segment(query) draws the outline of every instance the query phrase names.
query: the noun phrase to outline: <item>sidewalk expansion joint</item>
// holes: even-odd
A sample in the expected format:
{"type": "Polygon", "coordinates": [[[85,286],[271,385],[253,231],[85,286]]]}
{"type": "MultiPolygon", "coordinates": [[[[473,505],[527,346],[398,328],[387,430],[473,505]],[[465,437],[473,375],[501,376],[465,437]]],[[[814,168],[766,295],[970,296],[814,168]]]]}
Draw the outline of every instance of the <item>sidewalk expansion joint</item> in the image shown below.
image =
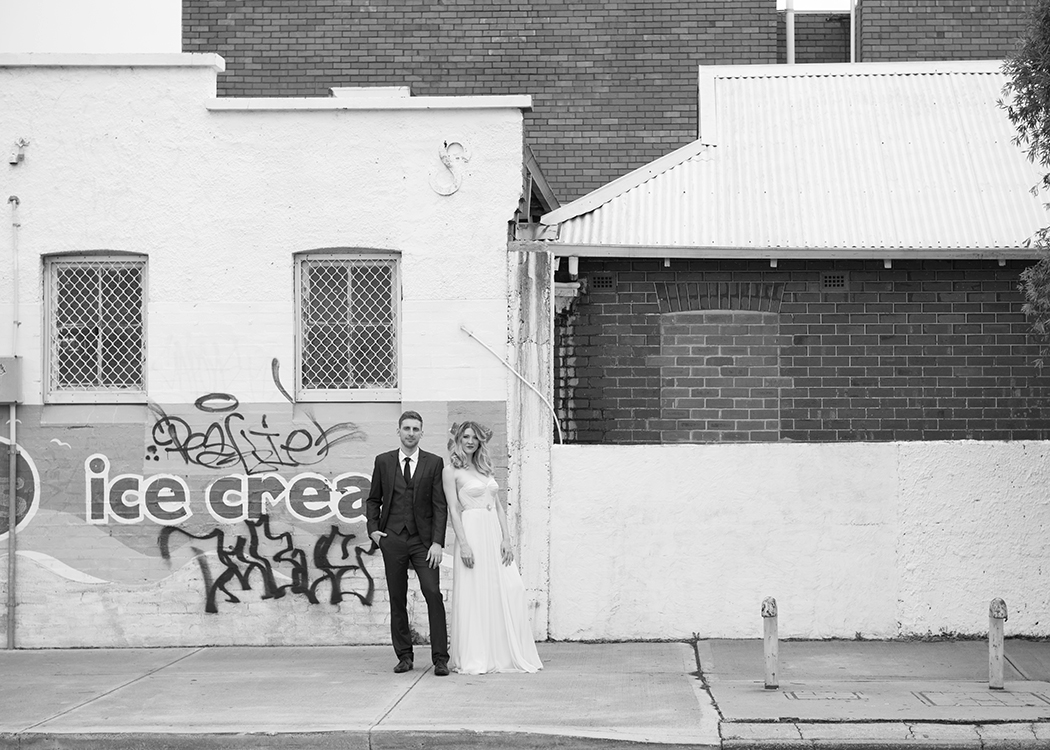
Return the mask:
{"type": "Polygon", "coordinates": [[[204,651],[208,647],[199,647],[165,664],[159,666],[122,684],[116,686],[111,689],[90,698],[44,719],[18,732],[18,734],[30,733],[34,728],[70,713],[125,688],[130,685],[145,679],[181,661],[204,651]]]}
{"type": "Polygon", "coordinates": [[[369,750],[375,750],[373,739],[373,732],[400,704],[432,668],[428,667],[420,670],[418,674],[407,688],[401,695],[383,714],[373,725],[368,728],[367,734],[369,750]]]}
{"type": "Polygon", "coordinates": [[[1023,679],[1028,681],[1032,680],[1028,673],[1007,654],[1004,649],[1003,657],[1005,661],[1015,670],[1020,674],[1023,679]]]}

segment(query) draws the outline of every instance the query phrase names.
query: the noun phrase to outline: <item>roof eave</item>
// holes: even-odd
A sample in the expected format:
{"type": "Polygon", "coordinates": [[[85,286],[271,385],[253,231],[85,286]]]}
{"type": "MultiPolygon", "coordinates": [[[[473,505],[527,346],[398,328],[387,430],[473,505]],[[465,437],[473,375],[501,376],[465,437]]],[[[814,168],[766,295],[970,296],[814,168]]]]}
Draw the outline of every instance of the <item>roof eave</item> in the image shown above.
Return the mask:
{"type": "Polygon", "coordinates": [[[1040,257],[1040,251],[1034,248],[1016,247],[946,247],[900,248],[872,247],[863,248],[825,247],[801,247],[675,246],[611,244],[573,244],[554,241],[515,242],[516,249],[550,252],[556,257],[631,258],[676,258],[758,260],[771,260],[858,259],[887,261],[924,259],[929,260],[1034,260],[1040,257]]]}
{"type": "Polygon", "coordinates": [[[533,186],[539,195],[542,205],[549,211],[555,211],[562,205],[544,175],[543,171],[527,141],[524,145],[524,159],[526,168],[532,179],[533,186]]]}

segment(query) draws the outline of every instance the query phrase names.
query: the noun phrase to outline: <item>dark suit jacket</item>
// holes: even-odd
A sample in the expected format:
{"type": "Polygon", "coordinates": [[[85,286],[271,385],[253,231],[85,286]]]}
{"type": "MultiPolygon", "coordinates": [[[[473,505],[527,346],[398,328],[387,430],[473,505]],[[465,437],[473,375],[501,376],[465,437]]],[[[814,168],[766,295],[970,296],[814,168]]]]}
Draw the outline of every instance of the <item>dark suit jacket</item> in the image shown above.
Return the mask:
{"type": "MultiPolygon", "coordinates": [[[[447,506],[442,483],[443,460],[438,456],[419,450],[413,477],[414,495],[412,505],[419,537],[427,546],[436,542],[444,547],[447,519],[447,506]]],[[[371,535],[375,531],[385,531],[391,509],[391,504],[394,485],[394,472],[401,470],[398,463],[398,449],[376,456],[370,490],[366,500],[367,533],[371,535]]]]}

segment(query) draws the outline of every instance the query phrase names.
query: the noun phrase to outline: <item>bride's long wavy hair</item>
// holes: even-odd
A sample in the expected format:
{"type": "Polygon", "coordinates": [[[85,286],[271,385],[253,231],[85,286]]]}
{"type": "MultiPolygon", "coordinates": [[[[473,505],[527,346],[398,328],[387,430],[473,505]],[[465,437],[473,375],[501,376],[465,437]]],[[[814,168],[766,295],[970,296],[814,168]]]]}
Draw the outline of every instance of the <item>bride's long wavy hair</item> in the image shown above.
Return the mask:
{"type": "Polygon", "coordinates": [[[450,437],[447,445],[450,456],[450,462],[454,468],[464,468],[470,465],[480,474],[484,476],[491,476],[494,472],[488,449],[488,443],[492,436],[492,430],[474,421],[466,421],[453,424],[450,429],[450,437]],[[472,429],[478,441],[478,446],[472,456],[467,456],[462,449],[461,443],[463,434],[468,429],[472,429]]]}

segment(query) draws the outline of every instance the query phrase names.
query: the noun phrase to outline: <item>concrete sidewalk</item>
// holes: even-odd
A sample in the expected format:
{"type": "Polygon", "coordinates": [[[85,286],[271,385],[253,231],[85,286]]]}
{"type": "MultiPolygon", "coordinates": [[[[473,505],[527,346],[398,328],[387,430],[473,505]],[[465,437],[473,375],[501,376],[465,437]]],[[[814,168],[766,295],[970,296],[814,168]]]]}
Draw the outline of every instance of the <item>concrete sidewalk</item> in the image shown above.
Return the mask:
{"type": "Polygon", "coordinates": [[[686,643],[639,643],[617,644],[541,643],[538,647],[546,668],[536,675],[434,676],[425,660],[427,648],[417,647],[417,670],[398,676],[391,671],[396,661],[389,646],[275,648],[235,647],[103,650],[0,651],[0,748],[344,748],[588,748],[657,746],[671,750],[719,746],[718,715],[698,678],[694,646],[686,643]]]}
{"type": "Polygon", "coordinates": [[[780,690],[764,690],[761,640],[711,640],[694,643],[538,644],[546,668],[538,675],[434,676],[429,668],[395,676],[392,650],[385,646],[274,648],[261,647],[0,651],[0,748],[158,748],[369,748],[660,748],[667,750],[722,747],[734,750],[792,748],[994,748],[1030,750],[1050,748],[1050,643],[1007,640],[1007,690],[987,689],[987,644],[979,641],[926,642],[830,641],[781,643],[780,690]]]}
{"type": "Polygon", "coordinates": [[[1005,690],[995,691],[988,689],[988,646],[986,641],[821,641],[781,642],[779,690],[765,690],[762,642],[713,640],[697,643],[703,674],[721,716],[722,747],[733,750],[818,747],[881,748],[987,748],[1050,749],[1050,642],[1007,640],[1005,690]]]}

